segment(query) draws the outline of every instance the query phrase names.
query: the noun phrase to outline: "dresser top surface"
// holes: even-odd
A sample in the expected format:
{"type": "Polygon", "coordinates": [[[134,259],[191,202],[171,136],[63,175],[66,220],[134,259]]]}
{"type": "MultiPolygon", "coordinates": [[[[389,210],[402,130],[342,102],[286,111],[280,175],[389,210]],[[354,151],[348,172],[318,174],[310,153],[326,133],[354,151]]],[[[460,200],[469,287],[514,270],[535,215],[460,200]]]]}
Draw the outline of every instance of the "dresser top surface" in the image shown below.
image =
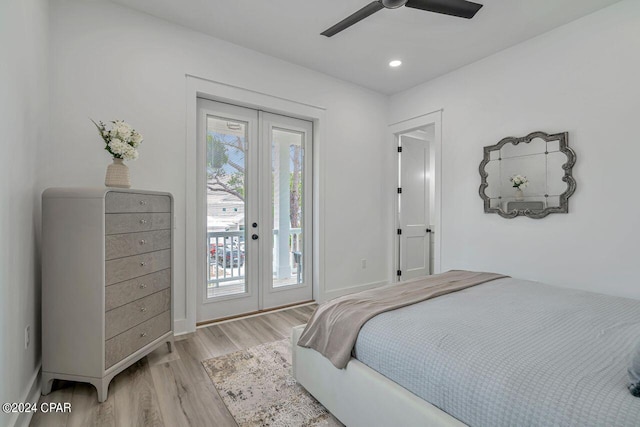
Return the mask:
{"type": "Polygon", "coordinates": [[[131,193],[136,194],[159,195],[164,195],[173,198],[172,193],[148,190],[136,189],[128,189],[104,187],[97,187],[93,188],[87,187],[53,187],[45,190],[42,195],[43,199],[60,198],[104,198],[108,192],[131,193]]]}

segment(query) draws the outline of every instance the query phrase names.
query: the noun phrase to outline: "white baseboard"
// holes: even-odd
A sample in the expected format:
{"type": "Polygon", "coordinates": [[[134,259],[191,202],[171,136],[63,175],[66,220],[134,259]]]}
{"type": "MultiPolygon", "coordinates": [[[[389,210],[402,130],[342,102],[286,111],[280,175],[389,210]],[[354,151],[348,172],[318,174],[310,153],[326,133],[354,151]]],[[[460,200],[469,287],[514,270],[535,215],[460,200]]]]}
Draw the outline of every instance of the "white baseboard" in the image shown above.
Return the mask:
{"type": "MultiPolygon", "coordinates": [[[[30,381],[27,389],[19,402],[28,402],[36,404],[38,403],[41,393],[41,364],[38,364],[37,368],[30,381]]],[[[18,427],[28,427],[34,412],[29,413],[13,414],[14,416],[10,419],[9,426],[18,427]]]]}
{"type": "Polygon", "coordinates": [[[376,282],[372,282],[355,286],[337,289],[329,291],[325,291],[324,294],[319,302],[324,302],[341,296],[366,290],[378,287],[389,284],[389,281],[380,281],[376,282]]]}

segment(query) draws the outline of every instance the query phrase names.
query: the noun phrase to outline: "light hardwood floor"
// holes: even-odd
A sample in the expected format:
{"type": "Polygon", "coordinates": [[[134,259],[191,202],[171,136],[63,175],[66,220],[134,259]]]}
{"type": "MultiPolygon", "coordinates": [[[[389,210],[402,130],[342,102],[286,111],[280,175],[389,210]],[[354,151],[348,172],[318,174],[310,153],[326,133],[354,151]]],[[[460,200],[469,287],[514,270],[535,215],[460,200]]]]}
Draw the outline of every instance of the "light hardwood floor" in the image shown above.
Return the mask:
{"type": "Polygon", "coordinates": [[[312,305],[293,308],[254,317],[240,319],[199,329],[194,333],[176,337],[174,353],[169,353],[166,346],[161,347],[115,377],[110,385],[108,401],[98,404],[96,390],[88,384],[63,381],[55,381],[52,393],[40,397],[40,402],[71,402],[72,409],[71,413],[46,414],[37,411],[29,425],[50,427],[65,426],[81,427],[92,426],[111,426],[115,427],[138,426],[207,426],[224,427],[237,425],[225,406],[200,361],[264,343],[289,337],[293,326],[306,323],[316,305],[312,305]]]}

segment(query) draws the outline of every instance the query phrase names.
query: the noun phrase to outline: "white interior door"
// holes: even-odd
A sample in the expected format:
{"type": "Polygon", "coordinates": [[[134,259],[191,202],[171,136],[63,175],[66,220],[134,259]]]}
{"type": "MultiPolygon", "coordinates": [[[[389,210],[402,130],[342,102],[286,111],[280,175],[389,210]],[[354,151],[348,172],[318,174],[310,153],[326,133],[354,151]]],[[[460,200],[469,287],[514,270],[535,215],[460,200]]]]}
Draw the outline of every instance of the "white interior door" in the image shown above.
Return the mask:
{"type": "Polygon", "coordinates": [[[421,139],[405,136],[400,136],[401,151],[399,155],[399,187],[402,191],[398,194],[399,200],[399,249],[399,259],[400,281],[430,274],[430,234],[429,230],[430,204],[429,192],[430,188],[430,150],[428,141],[421,139]]]}
{"type": "Polygon", "coordinates": [[[310,122],[199,98],[198,130],[199,188],[198,223],[200,227],[197,253],[202,254],[197,319],[199,323],[305,301],[312,300],[311,271],[311,233],[306,233],[311,227],[311,151],[312,126],[310,122]]]}

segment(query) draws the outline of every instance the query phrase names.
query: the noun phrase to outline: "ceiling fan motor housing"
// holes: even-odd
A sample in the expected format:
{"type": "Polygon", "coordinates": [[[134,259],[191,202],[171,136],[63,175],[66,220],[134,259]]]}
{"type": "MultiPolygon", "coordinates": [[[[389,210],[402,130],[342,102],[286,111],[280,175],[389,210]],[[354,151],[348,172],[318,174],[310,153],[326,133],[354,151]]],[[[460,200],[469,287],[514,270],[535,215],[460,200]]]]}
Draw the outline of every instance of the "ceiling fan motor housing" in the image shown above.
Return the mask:
{"type": "Polygon", "coordinates": [[[409,0],[381,0],[382,5],[386,8],[391,9],[399,8],[400,7],[404,6],[407,2],[409,0]]]}

